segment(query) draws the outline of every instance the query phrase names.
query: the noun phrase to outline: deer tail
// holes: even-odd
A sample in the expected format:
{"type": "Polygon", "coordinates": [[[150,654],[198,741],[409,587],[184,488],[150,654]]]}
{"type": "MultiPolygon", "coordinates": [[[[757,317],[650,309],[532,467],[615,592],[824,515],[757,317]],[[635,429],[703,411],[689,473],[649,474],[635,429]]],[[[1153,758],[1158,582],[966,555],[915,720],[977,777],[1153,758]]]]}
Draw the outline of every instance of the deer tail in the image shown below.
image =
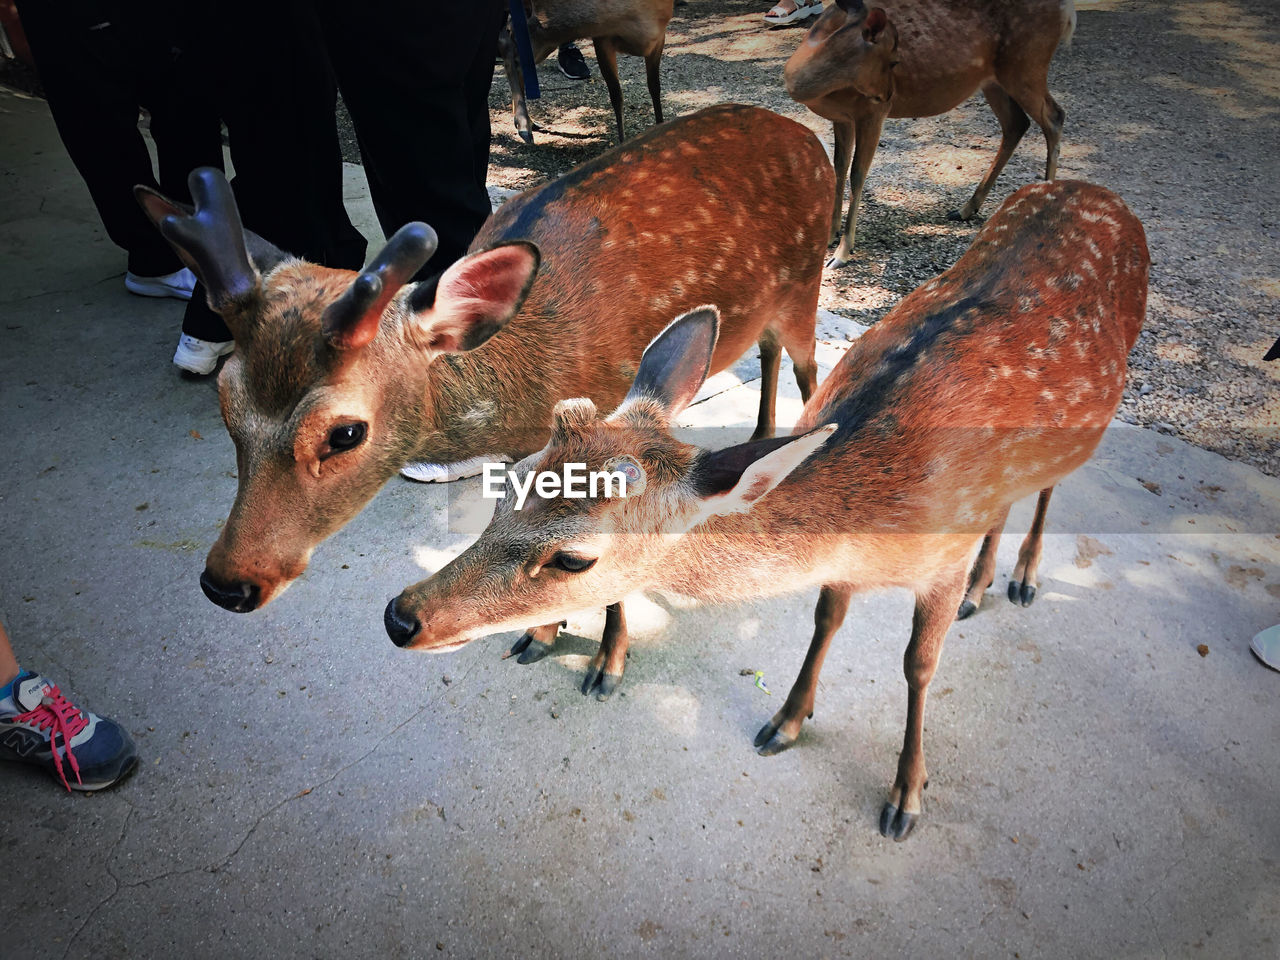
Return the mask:
{"type": "Polygon", "coordinates": [[[1059,45],[1064,48],[1069,48],[1073,39],[1077,24],[1077,13],[1074,0],[1061,0],[1060,7],[1062,18],[1062,28],[1059,45]]]}

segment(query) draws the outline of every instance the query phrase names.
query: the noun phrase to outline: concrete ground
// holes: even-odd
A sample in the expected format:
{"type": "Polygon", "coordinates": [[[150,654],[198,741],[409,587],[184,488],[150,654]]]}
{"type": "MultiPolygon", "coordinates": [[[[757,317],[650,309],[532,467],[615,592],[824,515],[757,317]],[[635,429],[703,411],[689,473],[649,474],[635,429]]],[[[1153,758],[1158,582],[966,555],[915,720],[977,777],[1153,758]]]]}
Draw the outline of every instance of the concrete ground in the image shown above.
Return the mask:
{"type": "MultiPolygon", "coordinates": [[[[635,649],[621,691],[602,704],[576,690],[603,618],[575,617],[551,658],[527,667],[499,659],[510,634],[434,658],[395,650],[380,626],[385,601],[469,540],[457,513],[477,483],[428,488],[395,481],[352,524],[319,549],[306,576],[262,613],[236,617],[203,598],[196,577],[234,495],[234,453],[219,418],[213,381],[182,380],[170,364],[181,306],[125,294],[122,256],[106,239],[42,103],[0,89],[0,391],[7,445],[0,496],[0,609],[22,660],[133,732],[143,763],[131,780],[96,797],[66,795],[42,773],[14,767],[0,775],[3,957],[517,956],[810,957],[1263,957],[1280,953],[1280,677],[1250,656],[1249,637],[1280,618],[1280,481],[1164,436],[1117,424],[1092,462],[1063,483],[1052,504],[1039,600],[1025,611],[1002,599],[1019,538],[1005,539],[997,581],[977,618],[955,625],[929,700],[926,741],[931,777],[924,819],[906,844],[882,840],[874,824],[893,774],[906,708],[901,662],[912,606],[904,592],[858,597],[826,663],[816,713],[795,749],[769,760],[754,754],[750,739],[783,698],[807,647],[815,593],[727,608],[691,608],[670,597],[639,598],[629,606],[635,649]],[[769,696],[742,671],[763,671],[769,696]]],[[[687,419],[708,427],[749,423],[755,407],[753,359],[713,382],[687,419]]],[[[824,371],[838,355],[844,321],[825,317],[824,371]]],[[[368,228],[373,216],[352,169],[351,207],[368,228]]],[[[800,408],[786,371],[786,421],[800,408]]],[[[1026,529],[1026,503],[1009,528],[1026,529]]]]}

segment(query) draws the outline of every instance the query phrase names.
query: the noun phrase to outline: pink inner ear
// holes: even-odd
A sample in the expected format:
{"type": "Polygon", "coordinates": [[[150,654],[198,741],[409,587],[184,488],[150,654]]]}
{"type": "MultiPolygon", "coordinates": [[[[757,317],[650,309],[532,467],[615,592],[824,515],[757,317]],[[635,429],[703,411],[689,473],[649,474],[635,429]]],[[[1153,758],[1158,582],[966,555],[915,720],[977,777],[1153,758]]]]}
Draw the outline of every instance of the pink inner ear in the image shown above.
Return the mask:
{"type": "Polygon", "coordinates": [[[874,43],[887,24],[887,17],[883,8],[876,7],[869,11],[864,24],[864,37],[874,43]]]}
{"type": "Polygon", "coordinates": [[[529,243],[518,242],[467,256],[449,267],[439,280],[434,307],[425,321],[430,330],[429,345],[438,350],[453,352],[473,349],[501,330],[520,307],[539,265],[539,254],[536,247],[529,243]]]}
{"type": "Polygon", "coordinates": [[[152,223],[157,225],[168,216],[180,216],[189,212],[155,191],[139,185],[135,190],[135,196],[152,223]]]}
{"type": "Polygon", "coordinates": [[[458,265],[459,269],[449,269],[441,279],[437,294],[438,302],[441,298],[491,301],[506,303],[518,299],[525,287],[536,264],[536,257],[531,247],[522,244],[501,247],[472,256],[458,265]]]}

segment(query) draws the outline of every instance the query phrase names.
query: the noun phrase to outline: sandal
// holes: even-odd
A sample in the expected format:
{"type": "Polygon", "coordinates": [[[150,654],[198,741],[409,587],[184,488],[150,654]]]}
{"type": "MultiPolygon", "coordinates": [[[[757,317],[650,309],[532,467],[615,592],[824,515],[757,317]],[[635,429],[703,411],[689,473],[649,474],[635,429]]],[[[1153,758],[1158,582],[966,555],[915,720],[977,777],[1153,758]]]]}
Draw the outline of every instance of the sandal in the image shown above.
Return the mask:
{"type": "Polygon", "coordinates": [[[823,7],[820,0],[791,0],[795,8],[788,12],[782,3],[777,4],[764,15],[764,21],[771,26],[781,26],[790,24],[822,13],[823,7]]]}

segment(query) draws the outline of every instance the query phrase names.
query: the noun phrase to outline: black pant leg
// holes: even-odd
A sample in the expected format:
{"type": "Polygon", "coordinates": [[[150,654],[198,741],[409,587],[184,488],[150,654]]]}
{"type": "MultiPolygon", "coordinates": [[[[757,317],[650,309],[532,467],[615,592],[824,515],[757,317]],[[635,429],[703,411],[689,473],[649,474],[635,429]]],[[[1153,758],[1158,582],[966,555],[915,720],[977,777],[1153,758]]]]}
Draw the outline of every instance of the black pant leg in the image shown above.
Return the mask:
{"type": "Polygon", "coordinates": [[[440,247],[424,273],[434,273],[462,255],[491,210],[486,185],[490,136],[487,95],[494,71],[498,32],[507,6],[500,0],[472,0],[466,3],[429,3],[418,0],[366,0],[354,18],[347,3],[319,0],[318,4],[338,82],[354,121],[377,216],[388,236],[406,222],[419,219],[431,225],[439,235],[440,247]]]}
{"type": "MultiPolygon", "coordinates": [[[[217,15],[204,20],[194,42],[213,97],[227,126],[235,175],[232,184],[244,225],[288,252],[325,265],[355,269],[363,265],[366,241],[351,223],[342,201],[343,173],[335,120],[336,87],[313,6],[302,0],[274,0],[268,3],[227,0],[218,4],[217,15]]],[[[231,336],[219,317],[207,308],[199,287],[184,319],[183,332],[204,340],[225,341],[231,336]]]]}
{"type": "Polygon", "coordinates": [[[19,11],[60,137],[85,183],[110,239],[128,253],[128,269],[144,277],[165,274],[181,268],[180,261],[141,211],[131,193],[135,183],[158,187],[147,148],[138,127],[140,96],[137,62],[130,54],[132,39],[122,35],[121,26],[93,14],[110,15],[101,5],[72,3],[62,4],[23,0],[19,11]]]}

